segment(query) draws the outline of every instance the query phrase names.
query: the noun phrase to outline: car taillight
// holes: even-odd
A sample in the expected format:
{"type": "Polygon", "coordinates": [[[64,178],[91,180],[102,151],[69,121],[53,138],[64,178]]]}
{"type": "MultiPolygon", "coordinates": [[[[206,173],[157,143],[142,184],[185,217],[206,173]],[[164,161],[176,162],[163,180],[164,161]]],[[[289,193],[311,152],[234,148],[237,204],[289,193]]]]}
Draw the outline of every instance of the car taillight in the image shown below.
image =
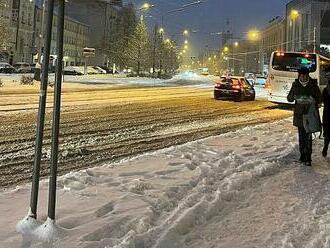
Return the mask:
{"type": "Polygon", "coordinates": [[[242,87],[239,85],[233,85],[232,88],[235,89],[240,90],[242,87]]]}

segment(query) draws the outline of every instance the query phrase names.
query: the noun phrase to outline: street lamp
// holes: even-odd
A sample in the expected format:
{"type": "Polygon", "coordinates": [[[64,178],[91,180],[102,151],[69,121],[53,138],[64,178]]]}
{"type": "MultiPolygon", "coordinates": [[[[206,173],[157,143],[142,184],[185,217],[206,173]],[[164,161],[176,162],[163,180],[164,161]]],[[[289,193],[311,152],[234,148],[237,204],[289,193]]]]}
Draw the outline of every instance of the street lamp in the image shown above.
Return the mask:
{"type": "Polygon", "coordinates": [[[189,31],[188,30],[184,30],[183,33],[184,36],[188,36],[189,35],[189,31]]]}
{"type": "Polygon", "coordinates": [[[300,15],[298,10],[292,9],[294,10],[291,10],[290,14],[290,18],[293,20],[297,19],[299,16],[300,15]]]}
{"type": "MultiPolygon", "coordinates": [[[[154,8],[154,5],[147,3],[145,3],[138,9],[142,12],[143,12],[150,10],[153,6],[154,8]]],[[[143,13],[141,14],[140,18],[140,21],[143,22],[144,17],[143,13]]]]}
{"type": "Polygon", "coordinates": [[[296,25],[296,20],[299,18],[300,14],[298,10],[293,9],[292,11],[291,9],[290,16],[290,25],[292,32],[292,51],[295,51],[295,41],[296,25]]]}
{"type": "Polygon", "coordinates": [[[155,6],[148,3],[144,3],[140,8],[140,10],[148,10],[153,7],[155,6]]]}
{"type": "Polygon", "coordinates": [[[223,50],[224,52],[228,52],[229,50],[229,49],[226,45],[223,50]]]}
{"type": "Polygon", "coordinates": [[[188,44],[188,40],[185,40],[184,43],[187,44],[188,44]]]}
{"type": "Polygon", "coordinates": [[[258,41],[260,38],[260,31],[253,29],[255,30],[250,30],[247,35],[249,40],[254,41],[258,41]]]}

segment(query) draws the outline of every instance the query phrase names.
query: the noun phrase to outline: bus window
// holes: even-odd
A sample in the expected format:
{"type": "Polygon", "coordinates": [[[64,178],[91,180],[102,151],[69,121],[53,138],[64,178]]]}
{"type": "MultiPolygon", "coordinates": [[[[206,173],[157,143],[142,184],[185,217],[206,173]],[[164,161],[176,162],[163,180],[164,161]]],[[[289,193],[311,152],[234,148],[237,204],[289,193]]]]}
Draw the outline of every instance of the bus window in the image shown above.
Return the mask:
{"type": "Polygon", "coordinates": [[[327,85],[328,79],[327,81],[326,74],[330,72],[330,60],[325,59],[321,57],[320,60],[320,85],[327,85]]]}
{"type": "Polygon", "coordinates": [[[274,60],[273,58],[272,68],[275,70],[282,71],[297,72],[299,68],[304,67],[308,68],[311,72],[315,72],[317,68],[316,55],[314,54],[310,54],[290,53],[275,53],[274,60]]]}

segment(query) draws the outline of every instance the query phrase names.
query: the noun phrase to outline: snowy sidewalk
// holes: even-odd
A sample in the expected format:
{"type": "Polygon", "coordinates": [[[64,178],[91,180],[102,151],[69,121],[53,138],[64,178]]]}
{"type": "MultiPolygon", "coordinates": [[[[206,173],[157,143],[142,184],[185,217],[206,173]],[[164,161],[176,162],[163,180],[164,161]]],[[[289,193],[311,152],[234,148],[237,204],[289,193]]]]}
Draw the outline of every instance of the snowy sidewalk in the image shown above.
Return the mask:
{"type": "MultiPolygon", "coordinates": [[[[299,248],[306,247],[323,248],[330,247],[330,220],[329,161],[321,158],[321,140],[314,141],[313,168],[307,168],[296,162],[298,156],[297,135],[290,119],[276,122],[248,128],[148,154],[114,165],[108,165],[67,175],[59,179],[58,208],[58,225],[67,229],[65,238],[55,247],[79,247],[102,248],[106,247],[127,248],[157,247],[166,248],[187,247],[210,248],[214,247],[235,248],[248,247],[299,248]]],[[[29,185],[0,194],[0,247],[19,247],[21,238],[15,231],[15,225],[27,212],[30,190],[29,185]]],[[[41,221],[45,221],[47,190],[47,183],[43,182],[41,186],[39,216],[41,221]]],[[[33,247],[42,247],[36,241],[33,247]]]]}

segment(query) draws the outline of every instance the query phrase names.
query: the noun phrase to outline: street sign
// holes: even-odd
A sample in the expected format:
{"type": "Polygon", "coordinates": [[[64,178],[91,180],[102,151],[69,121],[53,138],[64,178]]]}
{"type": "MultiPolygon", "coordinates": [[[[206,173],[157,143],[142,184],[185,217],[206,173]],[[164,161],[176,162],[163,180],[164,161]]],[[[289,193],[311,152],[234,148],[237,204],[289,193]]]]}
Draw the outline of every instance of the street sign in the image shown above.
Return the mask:
{"type": "Polygon", "coordinates": [[[86,47],[85,49],[84,47],[83,54],[85,57],[91,57],[95,56],[95,48],[90,48],[86,47]]]}

